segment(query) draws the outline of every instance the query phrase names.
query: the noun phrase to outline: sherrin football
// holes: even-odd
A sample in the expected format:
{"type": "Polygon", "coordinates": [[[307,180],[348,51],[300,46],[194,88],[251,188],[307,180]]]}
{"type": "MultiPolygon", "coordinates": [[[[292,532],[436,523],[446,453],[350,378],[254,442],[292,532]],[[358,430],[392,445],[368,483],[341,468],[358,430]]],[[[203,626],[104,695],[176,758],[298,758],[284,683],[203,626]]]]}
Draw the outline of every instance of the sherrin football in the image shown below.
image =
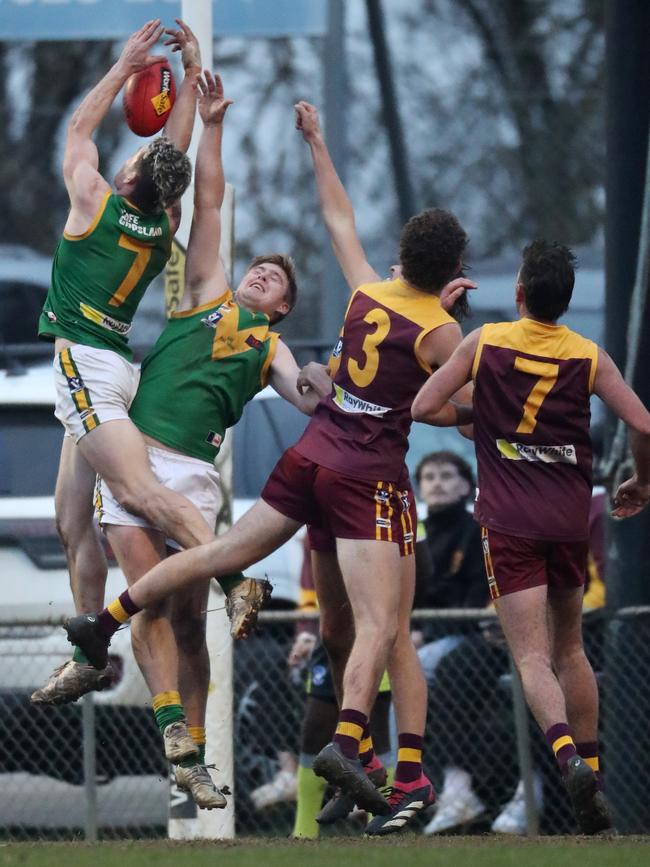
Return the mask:
{"type": "Polygon", "coordinates": [[[127,125],[137,135],[147,137],[154,135],[162,129],[166,122],[175,100],[175,83],[171,68],[167,61],[160,61],[130,76],[125,85],[123,95],[123,104],[127,125]]]}

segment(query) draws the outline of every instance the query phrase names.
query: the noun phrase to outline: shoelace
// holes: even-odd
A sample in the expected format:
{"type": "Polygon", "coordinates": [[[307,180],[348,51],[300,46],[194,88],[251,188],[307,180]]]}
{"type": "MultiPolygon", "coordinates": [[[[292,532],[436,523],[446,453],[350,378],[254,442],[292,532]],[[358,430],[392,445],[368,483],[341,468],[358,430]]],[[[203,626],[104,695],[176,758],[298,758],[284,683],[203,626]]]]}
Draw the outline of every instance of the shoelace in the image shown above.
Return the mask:
{"type": "Polygon", "coordinates": [[[409,793],[401,788],[393,786],[387,786],[381,790],[382,796],[383,794],[389,804],[393,809],[398,807],[401,803],[407,799],[409,793]]]}
{"type": "Polygon", "coordinates": [[[187,770],[194,775],[198,775],[204,772],[207,774],[213,786],[224,795],[232,795],[231,791],[227,785],[217,786],[209,775],[208,770],[213,769],[218,772],[219,770],[216,765],[211,763],[212,764],[199,764],[192,766],[187,770]]]}

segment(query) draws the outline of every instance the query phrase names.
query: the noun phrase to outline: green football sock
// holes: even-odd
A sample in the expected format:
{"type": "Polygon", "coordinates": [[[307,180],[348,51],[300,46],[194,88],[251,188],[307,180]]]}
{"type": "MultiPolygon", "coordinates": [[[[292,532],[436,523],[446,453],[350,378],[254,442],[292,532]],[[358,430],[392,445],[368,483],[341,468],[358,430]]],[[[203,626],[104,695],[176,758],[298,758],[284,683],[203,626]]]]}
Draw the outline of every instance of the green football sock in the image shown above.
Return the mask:
{"type": "Polygon", "coordinates": [[[90,663],[87,657],[79,647],[75,646],[73,653],[72,660],[76,663],[87,665],[91,664],[90,663]]]}
{"type": "Polygon", "coordinates": [[[152,704],[154,715],[160,731],[162,734],[167,726],[174,722],[186,719],[183,707],[181,703],[179,693],[175,691],[167,691],[159,693],[153,697],[152,704]]]}
{"type": "Polygon", "coordinates": [[[225,594],[228,595],[232,589],[241,583],[246,579],[242,572],[232,575],[219,577],[217,580],[225,594]]]}
{"type": "Polygon", "coordinates": [[[311,763],[314,757],[301,755],[297,775],[297,807],[295,821],[292,836],[296,838],[302,838],[313,839],[319,837],[319,826],[315,819],[321,807],[324,793],[327,784],[324,778],[318,777],[312,770],[311,763]]]}

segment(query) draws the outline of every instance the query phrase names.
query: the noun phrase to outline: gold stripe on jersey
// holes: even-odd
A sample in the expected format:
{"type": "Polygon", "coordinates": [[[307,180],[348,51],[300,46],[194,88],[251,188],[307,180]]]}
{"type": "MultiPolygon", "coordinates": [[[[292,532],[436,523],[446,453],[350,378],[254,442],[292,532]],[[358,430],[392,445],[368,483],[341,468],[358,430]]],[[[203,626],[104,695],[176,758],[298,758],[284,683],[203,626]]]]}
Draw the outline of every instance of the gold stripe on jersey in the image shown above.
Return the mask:
{"type": "Polygon", "coordinates": [[[557,360],[584,359],[590,360],[589,390],[592,391],[597,368],[598,354],[598,346],[594,342],[583,337],[565,326],[548,324],[524,317],[516,321],[487,324],[482,327],[472,369],[472,379],[476,378],[483,350],[486,345],[504,348],[526,353],[530,355],[557,360]]]}
{"type": "Polygon", "coordinates": [[[444,324],[455,323],[454,319],[441,308],[439,295],[423,292],[409,286],[401,279],[361,285],[357,290],[407,319],[415,323],[426,331],[430,331],[444,324]]]}
{"type": "Polygon", "coordinates": [[[65,239],[72,242],[82,240],[90,236],[97,226],[100,221],[112,192],[110,189],[105,194],[95,215],[89,227],[82,233],[78,235],[74,235],[64,231],[63,236],[65,239]]]}
{"type": "Polygon", "coordinates": [[[233,299],[233,294],[229,288],[226,292],[214,299],[199,306],[193,307],[189,309],[180,311],[176,310],[169,315],[169,319],[185,318],[211,310],[216,307],[233,299]]]}

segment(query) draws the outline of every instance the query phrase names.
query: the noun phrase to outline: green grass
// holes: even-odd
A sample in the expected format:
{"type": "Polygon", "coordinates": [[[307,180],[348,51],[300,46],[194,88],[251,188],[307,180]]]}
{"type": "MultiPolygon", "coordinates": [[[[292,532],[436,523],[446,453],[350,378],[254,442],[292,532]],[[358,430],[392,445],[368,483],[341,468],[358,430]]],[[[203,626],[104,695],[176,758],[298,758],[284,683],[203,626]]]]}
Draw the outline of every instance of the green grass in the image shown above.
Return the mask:
{"type": "Polygon", "coordinates": [[[273,840],[245,840],[229,843],[208,843],[150,842],[81,844],[59,843],[0,844],[0,867],[113,867],[247,867],[384,867],[521,867],[646,867],[650,862],[649,838],[642,837],[592,841],[581,838],[546,837],[535,840],[503,841],[495,837],[449,838],[433,840],[425,837],[404,835],[384,840],[324,840],[320,842],[273,840]]]}

